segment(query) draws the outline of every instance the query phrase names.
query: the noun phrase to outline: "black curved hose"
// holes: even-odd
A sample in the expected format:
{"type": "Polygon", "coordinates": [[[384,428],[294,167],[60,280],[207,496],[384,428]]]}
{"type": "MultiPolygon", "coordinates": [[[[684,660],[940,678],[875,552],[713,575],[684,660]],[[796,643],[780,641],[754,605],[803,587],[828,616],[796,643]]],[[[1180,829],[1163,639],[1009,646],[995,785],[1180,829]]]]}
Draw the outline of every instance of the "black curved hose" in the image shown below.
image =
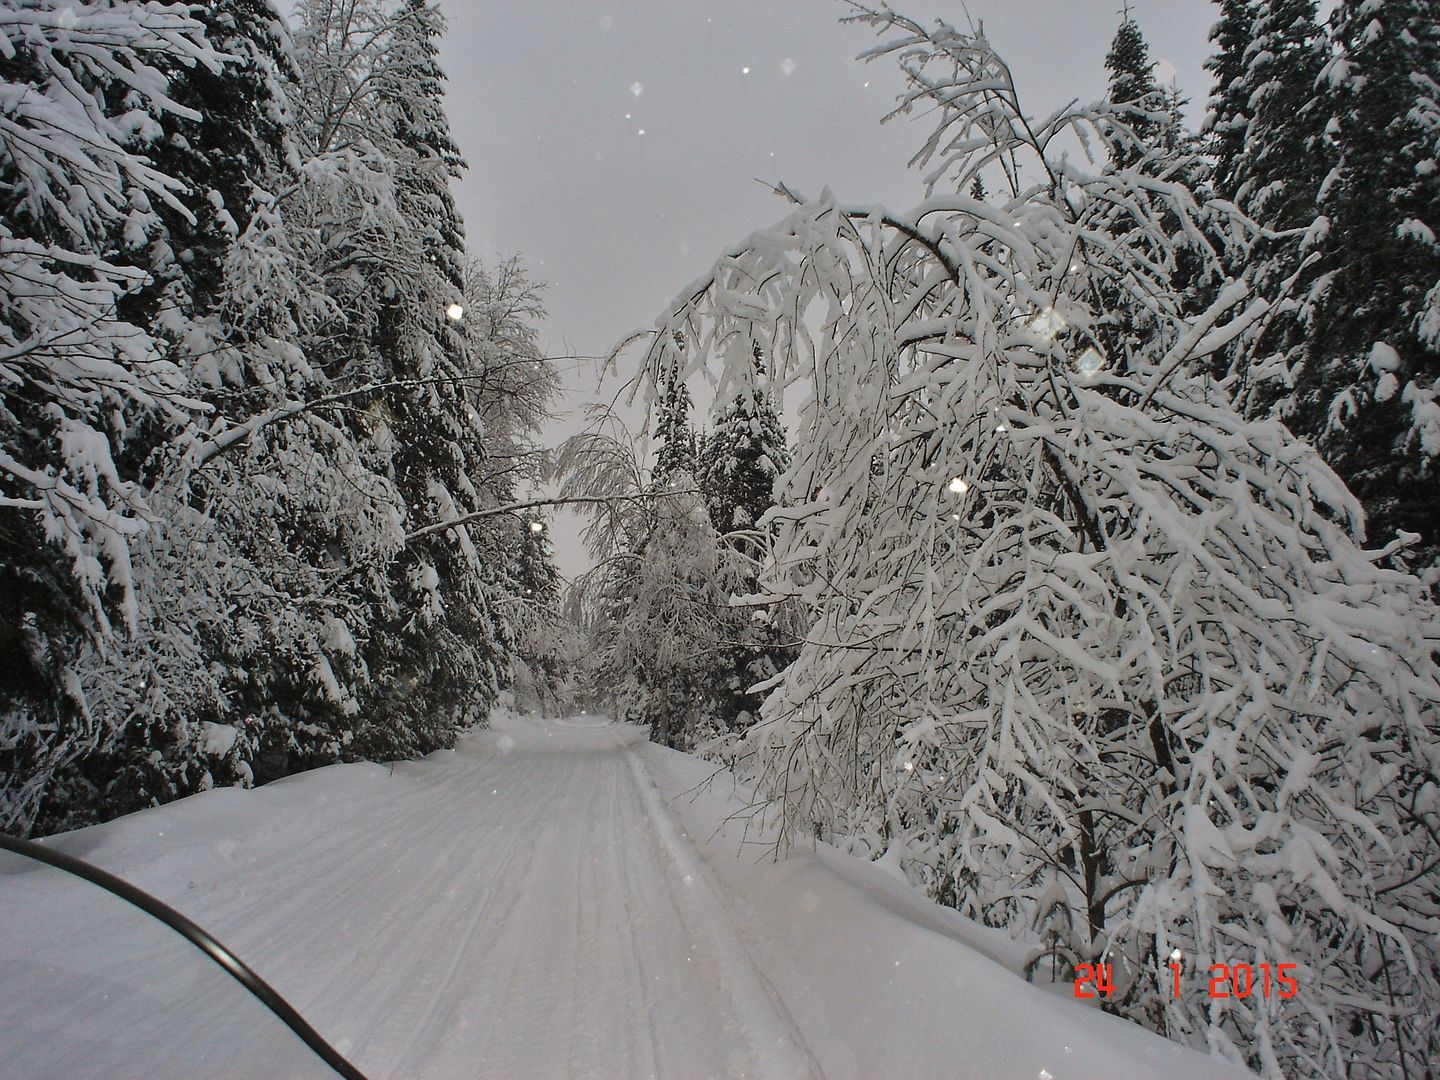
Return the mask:
{"type": "Polygon", "coordinates": [[[339,1075],[349,1080],[367,1079],[337,1051],[276,991],[232,952],[206,931],[185,916],[132,884],[84,861],[36,843],[0,834],[0,848],[50,865],[88,881],[130,903],[173,929],[207,955],[257,998],[339,1075]]]}

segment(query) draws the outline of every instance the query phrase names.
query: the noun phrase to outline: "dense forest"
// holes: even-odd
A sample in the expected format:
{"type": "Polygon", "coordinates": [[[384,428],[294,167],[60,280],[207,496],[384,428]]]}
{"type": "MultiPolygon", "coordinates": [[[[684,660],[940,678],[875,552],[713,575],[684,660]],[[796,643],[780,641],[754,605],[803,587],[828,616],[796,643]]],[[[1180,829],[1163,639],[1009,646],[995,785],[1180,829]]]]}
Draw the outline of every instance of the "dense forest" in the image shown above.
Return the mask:
{"type": "Polygon", "coordinates": [[[546,627],[559,616],[547,538],[537,519],[504,509],[544,459],[532,444],[557,381],[536,340],[541,295],[518,260],[487,268],[468,257],[450,186],[464,166],[444,119],[437,8],[420,0],[306,0],[289,26],[267,0],[221,0],[210,5],[38,2],[0,6],[0,117],[6,150],[0,157],[0,484],[0,826],[23,833],[62,830],[222,784],[254,784],[339,759],[412,757],[452,743],[517,676],[546,663],[546,627]]]}
{"type": "Polygon", "coordinates": [[[0,21],[0,829],[53,833],[224,784],[251,785],[338,760],[411,758],[451,744],[505,693],[538,710],[585,706],[649,726],[652,739],[733,767],[799,845],[821,840],[895,866],[938,901],[1029,944],[1029,977],[1060,982],[1104,964],[1111,1012],[1274,1077],[1433,1078],[1440,1048],[1440,172],[1440,2],[1340,0],[1323,19],[1314,0],[1220,0],[1204,126],[1192,131],[1128,12],[1107,55],[1108,96],[1035,116],[981,29],[915,22],[884,6],[838,5],[874,42],[862,58],[899,65],[905,88],[893,114],[932,122],[914,160],[927,194],[907,211],[776,187],[785,215],[728,251],[610,359],[648,405],[648,431],[634,434],[610,411],[552,454],[536,444],[559,378],[538,344],[541,292],[518,259],[487,267],[468,256],[451,186],[465,167],[444,115],[439,12],[429,0],[303,0],[288,23],[267,0],[218,0],[203,7],[132,0],[7,0],[0,21]],[[1293,995],[1176,996],[1171,973],[1221,963],[1296,971],[1293,995]],[[533,486],[554,481],[557,501],[586,507],[593,569],[565,589],[533,486]]]}

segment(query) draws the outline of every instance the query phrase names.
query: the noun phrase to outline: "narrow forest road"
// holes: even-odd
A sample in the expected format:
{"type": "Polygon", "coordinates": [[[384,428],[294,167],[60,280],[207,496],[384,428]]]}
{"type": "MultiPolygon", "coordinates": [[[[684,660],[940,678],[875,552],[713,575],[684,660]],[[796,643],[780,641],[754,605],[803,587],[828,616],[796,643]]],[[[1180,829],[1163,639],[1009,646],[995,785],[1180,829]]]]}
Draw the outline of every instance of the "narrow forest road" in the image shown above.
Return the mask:
{"type": "MultiPolygon", "coordinates": [[[[323,1003],[357,1060],[373,1077],[809,1077],[815,1073],[787,1015],[758,975],[692,849],[661,803],[630,746],[644,734],[633,728],[554,725],[543,732],[548,746],[501,735],[497,755],[472,742],[424,771],[421,783],[394,796],[379,832],[369,838],[321,833],[309,849],[292,852],[298,886],[288,902],[311,912],[333,902],[338,935],[357,946],[358,963],[334,963],[333,946],[296,932],[285,950],[286,964],[335,974],[298,994],[323,1003]],[[340,850],[364,854],[309,883],[299,868],[326,855],[337,839],[340,850]]],[[[366,806],[367,824],[383,803],[366,806]]],[[[276,912],[276,929],[292,920],[276,912]]]]}
{"type": "MultiPolygon", "coordinates": [[[[893,871],[822,845],[773,863],[761,823],[743,814],[745,796],[711,764],[645,743],[643,730],[597,721],[533,721],[507,714],[450,750],[413,763],[336,765],[248,791],[224,788],[46,841],[120,875],[192,917],[253,966],[371,1080],[478,1078],[860,1080],[940,1076],[955,1080],[1211,1080],[1248,1074],[1075,1002],[1068,986],[1032,986],[1017,974],[1026,947],[932,904],[893,871]]],[[[334,1076],[303,1044],[204,956],[160,924],[86,883],[0,851],[0,1080],[182,1080],[270,1076],[304,1080],[334,1076]]]]}
{"type": "MultiPolygon", "coordinates": [[[[640,729],[571,721],[513,734],[476,736],[421,763],[370,769],[370,783],[332,793],[323,775],[281,783],[304,803],[247,835],[211,837],[207,867],[187,838],[149,830],[159,847],[189,849],[183,887],[163,886],[181,867],[129,874],[193,916],[260,971],[372,1080],[394,1077],[815,1077],[819,1075],[783,1007],[754,968],[710,877],[633,751],[640,729]]],[[[154,1015],[125,1018],[117,1026],[153,1048],[158,1039],[185,1040],[234,1008],[236,993],[204,977],[157,1033],[154,1015]]],[[[8,1056],[0,1033],[0,1077],[116,1075],[68,1038],[26,1060],[8,1056]]],[[[37,966],[47,933],[36,916],[55,907],[47,901],[0,932],[0,950],[10,945],[37,966]]],[[[79,1001],[56,1000],[49,1009],[51,1031],[83,1031],[95,1018],[82,993],[79,1001]]],[[[225,1051],[234,1075],[247,1075],[242,1052],[225,1051]]],[[[143,1056],[124,1058],[150,1080],[158,1076],[143,1056]]],[[[152,982],[139,955],[132,957],[137,984],[152,982]]],[[[124,926],[110,935],[125,953],[124,926]]]]}

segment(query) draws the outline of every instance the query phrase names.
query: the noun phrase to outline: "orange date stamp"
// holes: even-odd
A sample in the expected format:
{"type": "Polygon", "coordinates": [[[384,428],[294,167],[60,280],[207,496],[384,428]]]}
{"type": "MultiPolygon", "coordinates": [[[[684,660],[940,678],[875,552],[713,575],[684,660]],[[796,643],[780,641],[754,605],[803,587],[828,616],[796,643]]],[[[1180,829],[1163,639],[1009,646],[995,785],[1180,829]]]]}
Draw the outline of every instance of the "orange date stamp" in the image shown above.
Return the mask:
{"type": "MultiPolygon", "coordinates": [[[[1293,963],[1226,964],[1218,963],[1209,966],[1207,992],[1210,999],[1243,999],[1253,997],[1289,999],[1299,993],[1299,984],[1293,973],[1298,966],[1293,963]]],[[[1115,990],[1112,963],[1081,963],[1076,966],[1074,997],[1083,999],[1112,998],[1115,990]]],[[[1172,996],[1179,997],[1182,993],[1183,960],[1173,959],[1168,964],[1171,975],[1172,996]]]]}

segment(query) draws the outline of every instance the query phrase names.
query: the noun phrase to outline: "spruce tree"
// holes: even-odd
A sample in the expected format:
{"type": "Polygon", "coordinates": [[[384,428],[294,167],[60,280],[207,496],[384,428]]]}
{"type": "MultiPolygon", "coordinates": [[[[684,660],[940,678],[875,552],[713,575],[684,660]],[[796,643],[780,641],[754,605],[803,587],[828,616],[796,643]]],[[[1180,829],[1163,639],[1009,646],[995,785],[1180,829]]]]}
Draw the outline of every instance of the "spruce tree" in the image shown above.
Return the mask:
{"type": "Polygon", "coordinates": [[[1327,57],[1328,39],[1316,20],[1315,0],[1264,0],[1258,8],[1249,45],[1245,48],[1242,90],[1254,108],[1242,134],[1242,156],[1230,166],[1234,187],[1227,193],[1217,186],[1217,194],[1238,202],[1256,221],[1276,231],[1306,228],[1313,222],[1319,185],[1329,167],[1324,139],[1325,116],[1322,102],[1316,99],[1316,86],[1327,57]]]}
{"type": "Polygon", "coordinates": [[[654,436],[658,443],[655,464],[651,472],[651,484],[657,490],[665,490],[681,482],[680,477],[695,477],[697,472],[697,441],[690,417],[692,406],[690,393],[683,378],[673,375],[664,383],[654,423],[654,436]]]}
{"type": "MultiPolygon", "coordinates": [[[[1198,141],[1184,126],[1181,110],[1184,101],[1175,88],[1162,88],[1156,83],[1149,49],[1136,22],[1127,16],[1117,31],[1105,63],[1109,74],[1108,99],[1113,120],[1108,130],[1111,165],[1117,172],[1133,168],[1150,177],[1195,188],[1206,178],[1198,141]]],[[[1135,227],[1154,213],[1171,239],[1164,254],[1168,288],[1185,297],[1187,311],[1200,311],[1212,300],[1216,278],[1203,269],[1212,262],[1205,248],[1221,249],[1224,240],[1181,228],[1178,220],[1152,192],[1136,192],[1132,206],[1118,205],[1108,212],[1117,220],[1126,219],[1135,227]]],[[[1094,339],[1103,354],[1128,367],[1132,353],[1154,334],[1155,320],[1150,304],[1129,302],[1110,282],[1096,286],[1102,315],[1094,327],[1094,339]]]]}
{"type": "Polygon", "coordinates": [[[517,707],[548,711],[561,703],[566,685],[571,679],[574,660],[571,629],[561,614],[561,576],[556,566],[548,528],[538,519],[518,522],[518,553],[515,572],[516,595],[512,601],[519,611],[512,680],[517,707]]]}
{"type": "MultiPolygon", "coordinates": [[[[755,528],[764,513],[774,505],[774,482],[787,466],[789,460],[783,429],[769,392],[761,386],[757,370],[756,377],[746,381],[720,411],[701,445],[697,472],[703,496],[712,523],[721,534],[755,528]]],[[[755,347],[756,369],[760,363],[760,349],[755,347]]]]}
{"type": "MultiPolygon", "coordinates": [[[[182,63],[162,53],[157,59],[167,72],[167,97],[189,113],[153,109],[155,130],[142,146],[148,160],[177,182],[179,201],[158,201],[144,240],[129,252],[149,275],[149,284],[126,297],[119,310],[146,326],[187,377],[212,416],[239,423],[273,403],[272,392],[248,393],[218,372],[256,344],[254,333],[231,317],[230,301],[241,284],[226,263],[260,207],[259,184],[286,174],[290,156],[289,99],[294,74],[284,22],[269,0],[220,0],[195,10],[210,45],[227,58],[217,67],[182,63]]],[[[75,762],[75,776],[60,776],[59,785],[79,783],[88,793],[64,809],[76,821],[111,817],[192,793],[214,783],[245,779],[244,771],[206,758],[202,723],[225,719],[222,699],[243,709],[253,704],[241,688],[256,685],[254,665],[237,653],[229,626],[213,612],[231,600],[214,594],[225,587],[189,560],[212,561],[206,542],[233,543],[242,551],[252,540],[255,521],[195,520],[195,511],[221,500],[233,504],[244,498],[220,492],[209,475],[180,478],[157,430],[126,447],[147,485],[165,492],[182,482],[189,497],[177,498],[152,528],[167,584],[183,582],[191,595],[168,595],[166,606],[190,608],[194,645],[210,663],[191,666],[191,697],[171,697],[173,708],[159,708],[160,693],[148,708],[135,710],[108,747],[75,762]]],[[[146,664],[144,650],[122,649],[129,662],[146,664]]],[[[252,565],[264,573],[268,568],[263,556],[252,565]]],[[[55,799],[50,811],[59,811],[64,800],[55,799]]]]}
{"type": "Polygon", "coordinates": [[[1145,155],[1146,149],[1158,146],[1165,125],[1161,116],[1165,111],[1165,103],[1154,77],[1154,65],[1138,24],[1127,15],[1117,31],[1105,60],[1105,67],[1109,73],[1108,98],[1113,107],[1117,121],[1129,128],[1134,137],[1111,140],[1111,155],[1116,168],[1134,167],[1145,155]]]}
{"type": "Polygon", "coordinates": [[[457,298],[464,286],[464,229],[449,183],[462,177],[466,165],[450,133],[444,110],[445,77],[438,64],[438,41],[444,30],[443,18],[429,0],[405,0],[396,17],[391,44],[377,72],[379,96],[393,129],[392,137],[404,152],[398,159],[398,200],[402,211],[420,235],[425,257],[454,288],[457,298]]]}
{"type": "MultiPolygon", "coordinates": [[[[407,266],[382,268],[374,352],[396,383],[384,400],[393,415],[395,478],[413,528],[438,524],[481,509],[491,496],[477,485],[486,471],[482,444],[471,424],[473,386],[481,376],[481,356],[465,323],[463,227],[449,185],[464,170],[443,110],[445,79],[436,59],[444,21],[429,0],[404,0],[392,18],[385,50],[374,63],[376,147],[391,163],[407,266]]],[[[364,753],[415,754],[450,745],[461,726],[480,719],[507,677],[515,627],[492,602],[514,588],[515,534],[498,522],[481,523],[458,530],[441,530],[409,543],[389,572],[392,601],[368,649],[370,720],[357,737],[357,749],[364,753]]]]}
{"type": "Polygon", "coordinates": [[[182,279],[183,287],[166,298],[189,311],[203,313],[222,303],[224,261],[234,241],[250,223],[257,184],[283,166],[293,149],[288,128],[294,73],[288,34],[272,0],[215,0],[195,11],[213,47],[230,58],[218,70],[196,65],[170,64],[168,93],[173,100],[195,111],[196,119],[176,118],[168,122],[165,137],[155,140],[147,150],[153,162],[185,186],[185,213],[166,203],[156,208],[165,225],[166,241],[149,270],[159,284],[182,279]]]}
{"type": "MultiPolygon", "coordinates": [[[[775,484],[790,464],[784,430],[771,396],[761,377],[762,352],[758,344],[753,346],[754,363],[729,402],[720,411],[702,443],[699,464],[700,486],[711,523],[727,544],[751,564],[736,586],[738,593],[753,594],[758,586],[758,567],[769,544],[755,533],[765,513],[775,506],[775,484]]],[[[758,713],[764,697],[748,692],[751,686],[776,674],[793,659],[794,651],[781,645],[764,609],[754,609],[755,619],[734,622],[734,639],[719,650],[714,664],[718,715],[728,729],[737,730],[748,725],[758,713]]]]}
{"type": "Polygon", "coordinates": [[[1235,188],[1228,196],[1271,234],[1260,237],[1247,257],[1249,276],[1259,294],[1279,301],[1244,373],[1246,410],[1254,413],[1268,410],[1283,391],[1285,383],[1304,361],[1310,293],[1315,281],[1313,225],[1318,213],[1316,204],[1321,183],[1333,164],[1330,143],[1323,132],[1329,115],[1315,89],[1328,52],[1328,38],[1315,20],[1315,0],[1264,0],[1257,9],[1251,41],[1244,53],[1243,93],[1253,108],[1244,136],[1243,153],[1229,172],[1235,188]]]}
{"type": "Polygon", "coordinates": [[[88,774],[82,763],[115,748],[130,717],[154,713],[173,721],[204,700],[208,687],[193,629],[175,596],[155,534],[169,507],[153,488],[156,449],[196,436],[204,421],[190,394],[186,370],[158,325],[149,268],[165,246],[165,214],[185,215],[186,185],[150,161],[157,142],[199,114],[170,94],[170,69],[187,65],[218,73],[224,63],[189,10],[128,2],[102,5],[29,4],[0,13],[0,122],[6,133],[0,164],[0,550],[0,830],[24,832],[69,821],[75,808],[94,801],[112,777],[88,774]]]}
{"type": "Polygon", "coordinates": [[[1214,75],[1215,83],[1209,99],[1204,134],[1208,135],[1208,151],[1214,162],[1213,189],[1217,196],[1234,202],[1239,185],[1236,174],[1245,150],[1246,132],[1251,116],[1250,91],[1245,79],[1245,54],[1250,45],[1256,5],[1252,0],[1220,0],[1221,17],[1211,30],[1209,38],[1216,50],[1204,65],[1214,75]]]}
{"type": "Polygon", "coordinates": [[[1395,0],[1382,6],[1367,0],[1344,0],[1333,14],[1333,32],[1337,53],[1323,73],[1322,85],[1328,88],[1338,163],[1324,184],[1318,207],[1327,220],[1307,356],[1300,372],[1289,414],[1293,427],[1313,438],[1367,508],[1370,542],[1382,546],[1402,530],[1422,537],[1410,557],[1423,567],[1440,565],[1440,442],[1436,436],[1440,391],[1440,171],[1436,166],[1436,130],[1440,123],[1440,4],[1432,0],[1395,0]]]}

